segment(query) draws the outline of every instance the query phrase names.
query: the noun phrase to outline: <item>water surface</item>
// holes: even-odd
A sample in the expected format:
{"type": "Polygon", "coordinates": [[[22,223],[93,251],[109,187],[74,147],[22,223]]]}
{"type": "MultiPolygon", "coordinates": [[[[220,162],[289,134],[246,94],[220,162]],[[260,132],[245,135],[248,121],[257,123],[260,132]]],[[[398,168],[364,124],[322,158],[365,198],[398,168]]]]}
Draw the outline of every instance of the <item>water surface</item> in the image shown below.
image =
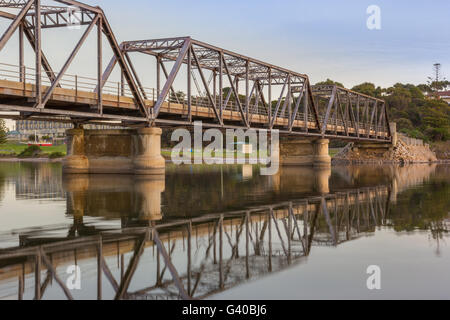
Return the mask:
{"type": "Polygon", "coordinates": [[[60,164],[38,163],[0,162],[0,299],[63,299],[70,297],[77,299],[176,299],[180,298],[241,299],[376,298],[450,298],[450,250],[448,242],[450,191],[450,166],[440,165],[334,167],[330,170],[288,166],[273,176],[261,176],[257,166],[168,166],[165,177],[152,178],[123,175],[62,175],[60,164]],[[368,290],[366,269],[371,264],[381,268],[381,290],[368,290]],[[71,273],[66,271],[69,266],[79,266],[81,273],[81,288],[70,290],[67,286],[71,273]],[[44,260],[35,259],[39,253],[44,260]]]}

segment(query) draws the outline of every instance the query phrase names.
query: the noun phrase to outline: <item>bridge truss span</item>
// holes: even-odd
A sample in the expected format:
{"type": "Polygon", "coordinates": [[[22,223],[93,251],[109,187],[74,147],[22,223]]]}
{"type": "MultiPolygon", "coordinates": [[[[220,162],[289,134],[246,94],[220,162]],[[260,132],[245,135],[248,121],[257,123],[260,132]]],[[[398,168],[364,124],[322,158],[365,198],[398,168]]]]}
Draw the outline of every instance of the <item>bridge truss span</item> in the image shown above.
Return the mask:
{"type": "Polygon", "coordinates": [[[0,53],[9,43],[14,32],[19,32],[19,66],[14,66],[8,61],[0,61],[0,110],[14,112],[10,117],[16,119],[32,119],[48,121],[69,121],[79,125],[87,123],[111,123],[127,127],[158,126],[192,126],[195,121],[202,121],[204,127],[279,130],[281,134],[331,139],[364,140],[382,142],[391,141],[388,116],[384,101],[342,88],[334,86],[312,86],[307,75],[277,66],[187,37],[182,37],[118,42],[102,9],[71,0],[54,0],[55,6],[43,5],[40,0],[0,0],[0,17],[9,20],[10,24],[0,39],[0,53]],[[43,30],[66,27],[74,21],[83,31],[75,47],[60,70],[53,70],[54,63],[43,51],[41,42],[52,40],[43,30]],[[67,71],[89,35],[96,33],[97,42],[96,54],[90,57],[97,66],[96,78],[90,78],[79,75],[69,75],[67,71]],[[36,64],[31,68],[24,63],[24,41],[30,42],[36,64]],[[114,55],[107,65],[103,45],[105,37],[114,55]],[[145,87],[143,79],[154,79],[154,88],[145,87]],[[144,66],[137,64],[144,61],[144,66]]]}

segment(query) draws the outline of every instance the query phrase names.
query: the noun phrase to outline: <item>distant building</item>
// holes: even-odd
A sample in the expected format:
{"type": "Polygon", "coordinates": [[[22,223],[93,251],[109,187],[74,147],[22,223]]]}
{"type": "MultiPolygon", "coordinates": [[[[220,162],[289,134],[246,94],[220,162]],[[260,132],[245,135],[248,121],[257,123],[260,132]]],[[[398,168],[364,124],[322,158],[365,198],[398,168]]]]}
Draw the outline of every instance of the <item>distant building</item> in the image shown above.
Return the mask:
{"type": "MultiPolygon", "coordinates": [[[[17,120],[15,130],[18,134],[19,140],[28,140],[29,136],[36,134],[38,138],[43,138],[41,137],[47,136],[54,139],[61,139],[65,138],[65,133],[67,129],[73,128],[73,123],[68,123],[47,121],[27,120],[17,120]]],[[[89,124],[84,126],[84,128],[89,129],[112,129],[117,127],[106,125],[99,125],[89,124]]]]}
{"type": "Polygon", "coordinates": [[[11,141],[20,140],[20,132],[19,132],[16,130],[11,130],[13,131],[8,131],[7,134],[7,140],[11,141]]]}
{"type": "Polygon", "coordinates": [[[448,91],[443,91],[434,93],[439,97],[439,99],[443,100],[449,104],[450,104],[450,90],[448,91]]]}

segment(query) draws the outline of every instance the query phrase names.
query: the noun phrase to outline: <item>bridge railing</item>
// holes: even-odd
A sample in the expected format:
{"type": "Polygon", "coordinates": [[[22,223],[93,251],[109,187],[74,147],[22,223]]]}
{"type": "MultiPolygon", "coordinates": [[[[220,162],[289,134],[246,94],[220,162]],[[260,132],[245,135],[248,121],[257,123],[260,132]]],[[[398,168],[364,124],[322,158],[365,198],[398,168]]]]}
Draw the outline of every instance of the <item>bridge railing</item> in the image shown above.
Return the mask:
{"type": "MultiPolygon", "coordinates": [[[[25,66],[23,72],[18,65],[4,63],[0,63],[0,79],[5,80],[19,82],[26,84],[34,84],[36,79],[35,68],[27,67],[25,66]]],[[[66,89],[75,90],[76,93],[80,91],[89,92],[95,92],[97,88],[97,80],[96,78],[70,74],[65,73],[59,82],[60,87],[66,89]]],[[[128,85],[120,82],[106,81],[102,91],[105,94],[129,97],[133,97],[132,93],[128,85]]],[[[143,89],[150,100],[154,99],[155,91],[153,88],[144,87],[143,89]]],[[[45,86],[50,86],[51,82],[49,78],[44,76],[41,83],[45,86]]],[[[57,72],[52,72],[56,77],[59,73],[57,72]]]]}

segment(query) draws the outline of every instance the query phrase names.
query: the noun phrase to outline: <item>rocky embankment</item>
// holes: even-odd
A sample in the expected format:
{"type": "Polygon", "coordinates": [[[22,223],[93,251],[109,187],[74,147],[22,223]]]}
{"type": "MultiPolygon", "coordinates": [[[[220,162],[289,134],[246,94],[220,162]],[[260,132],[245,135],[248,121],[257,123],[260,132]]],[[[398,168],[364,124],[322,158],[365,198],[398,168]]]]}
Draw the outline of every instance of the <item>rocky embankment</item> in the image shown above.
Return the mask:
{"type": "Polygon", "coordinates": [[[340,152],[334,156],[332,161],[335,163],[374,163],[378,164],[387,163],[424,163],[437,162],[439,161],[435,153],[430,148],[428,145],[417,146],[407,145],[406,143],[399,139],[395,147],[387,148],[356,148],[352,142],[348,145],[340,152]]]}

